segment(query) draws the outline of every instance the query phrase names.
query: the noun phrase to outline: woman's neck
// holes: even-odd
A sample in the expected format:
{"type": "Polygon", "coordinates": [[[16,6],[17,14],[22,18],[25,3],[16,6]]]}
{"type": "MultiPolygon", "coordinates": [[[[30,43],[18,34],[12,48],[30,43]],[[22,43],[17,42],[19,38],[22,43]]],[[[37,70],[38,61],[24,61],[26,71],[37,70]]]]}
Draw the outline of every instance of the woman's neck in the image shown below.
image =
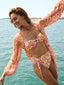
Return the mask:
{"type": "Polygon", "coordinates": [[[30,30],[34,27],[33,26],[32,24],[27,24],[19,29],[22,31],[25,31],[30,30]]]}

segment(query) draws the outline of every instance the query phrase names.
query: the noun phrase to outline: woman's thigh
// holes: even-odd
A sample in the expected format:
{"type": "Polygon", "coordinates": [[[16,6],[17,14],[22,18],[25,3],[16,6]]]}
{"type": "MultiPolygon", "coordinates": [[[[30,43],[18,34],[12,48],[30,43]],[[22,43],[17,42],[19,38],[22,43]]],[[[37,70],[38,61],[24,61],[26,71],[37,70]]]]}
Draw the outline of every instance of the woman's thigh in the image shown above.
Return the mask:
{"type": "Polygon", "coordinates": [[[49,69],[52,74],[57,81],[58,78],[58,74],[56,62],[55,63],[52,57],[51,56],[51,60],[49,69]]]}
{"type": "MultiPolygon", "coordinates": [[[[40,69],[39,70],[37,64],[33,64],[34,71],[38,77],[48,85],[59,85],[57,81],[54,76],[55,75],[57,74],[55,74],[53,75],[54,72],[52,73],[53,70],[51,71],[42,65],[41,66],[41,72],[40,69]]],[[[54,69],[54,68],[53,67],[53,69],[54,69]]]]}

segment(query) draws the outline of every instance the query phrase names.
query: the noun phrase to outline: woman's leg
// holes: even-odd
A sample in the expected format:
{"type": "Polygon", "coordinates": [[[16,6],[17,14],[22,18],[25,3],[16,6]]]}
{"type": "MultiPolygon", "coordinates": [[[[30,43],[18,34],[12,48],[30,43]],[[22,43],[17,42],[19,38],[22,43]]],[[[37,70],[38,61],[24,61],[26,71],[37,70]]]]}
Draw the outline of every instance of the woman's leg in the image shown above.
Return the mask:
{"type": "Polygon", "coordinates": [[[51,59],[51,62],[50,69],[48,69],[42,65],[41,66],[41,70],[42,74],[41,74],[39,69],[38,68],[37,64],[33,64],[33,67],[35,72],[38,77],[48,85],[59,85],[57,81],[57,76],[54,75],[57,75],[57,71],[56,73],[54,69],[55,69],[55,66],[53,62],[52,64],[53,61],[51,59]]]}
{"type": "Polygon", "coordinates": [[[52,57],[51,58],[51,63],[49,69],[52,74],[56,80],[58,79],[58,75],[56,63],[54,61],[52,57]]]}

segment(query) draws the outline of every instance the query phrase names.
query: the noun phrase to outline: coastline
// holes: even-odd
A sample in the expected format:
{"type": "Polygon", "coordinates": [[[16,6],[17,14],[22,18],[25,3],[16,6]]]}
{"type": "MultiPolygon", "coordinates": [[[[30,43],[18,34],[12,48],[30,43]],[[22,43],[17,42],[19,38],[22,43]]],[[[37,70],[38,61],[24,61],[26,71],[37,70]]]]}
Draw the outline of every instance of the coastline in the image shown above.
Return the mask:
{"type": "MultiPolygon", "coordinates": [[[[41,19],[41,17],[39,18],[33,17],[30,19],[41,19]]],[[[62,18],[58,18],[60,19],[64,19],[64,17],[60,17],[62,18]]]]}
{"type": "MultiPolygon", "coordinates": [[[[33,17],[30,19],[41,19],[41,17],[37,18],[38,17],[33,17]]],[[[0,18],[1,19],[11,19],[8,17],[6,18],[0,18]]],[[[62,17],[58,19],[60,19],[60,20],[64,19],[64,17],[62,17]]]]}

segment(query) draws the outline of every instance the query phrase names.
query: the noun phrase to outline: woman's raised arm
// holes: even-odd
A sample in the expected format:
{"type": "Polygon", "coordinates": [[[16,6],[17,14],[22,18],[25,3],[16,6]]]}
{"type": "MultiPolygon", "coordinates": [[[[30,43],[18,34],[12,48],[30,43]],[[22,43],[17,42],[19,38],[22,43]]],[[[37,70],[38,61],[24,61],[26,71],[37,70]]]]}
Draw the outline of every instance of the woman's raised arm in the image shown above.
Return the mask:
{"type": "Polygon", "coordinates": [[[57,6],[55,6],[53,11],[50,12],[52,13],[50,13],[42,19],[41,18],[38,22],[38,26],[40,26],[44,28],[53,23],[57,21],[61,16],[63,12],[64,8],[64,0],[60,0],[56,5],[57,6]]]}

